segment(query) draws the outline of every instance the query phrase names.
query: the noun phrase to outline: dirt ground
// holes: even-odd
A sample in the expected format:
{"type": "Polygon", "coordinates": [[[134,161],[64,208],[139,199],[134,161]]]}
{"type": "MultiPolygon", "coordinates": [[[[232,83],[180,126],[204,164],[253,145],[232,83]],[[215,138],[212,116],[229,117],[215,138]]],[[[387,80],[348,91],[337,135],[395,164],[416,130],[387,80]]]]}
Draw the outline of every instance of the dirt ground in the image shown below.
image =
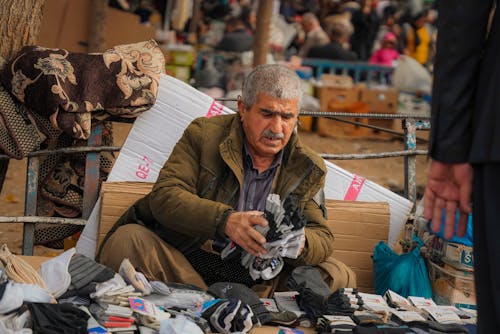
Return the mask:
{"type": "MultiPolygon", "coordinates": [[[[394,136],[390,138],[386,135],[382,135],[371,133],[369,138],[345,138],[321,136],[314,132],[299,131],[303,141],[319,153],[330,153],[334,154],[347,153],[366,153],[396,151],[403,150],[403,141],[401,137],[394,136]]],[[[357,174],[397,192],[402,192],[404,188],[404,161],[402,157],[394,158],[373,159],[365,160],[336,160],[332,162],[353,173],[357,174]]],[[[17,160],[11,159],[3,188],[0,194],[0,216],[23,216],[26,173],[26,160],[17,160]]],[[[7,244],[10,250],[19,254],[22,246],[22,224],[0,224],[0,244],[7,244]]],[[[417,190],[421,192],[424,187],[428,164],[426,156],[418,156],[416,171],[417,190]]],[[[115,124],[114,128],[115,142],[118,146],[122,144],[130,128],[130,124],[115,124]]],[[[49,255],[55,251],[42,247],[35,247],[35,255],[49,255]]],[[[425,149],[428,144],[423,140],[418,143],[418,149],[425,149]]],[[[427,133],[417,133],[417,137],[426,139],[427,133]]],[[[394,126],[395,130],[401,131],[401,127],[394,126]]]]}

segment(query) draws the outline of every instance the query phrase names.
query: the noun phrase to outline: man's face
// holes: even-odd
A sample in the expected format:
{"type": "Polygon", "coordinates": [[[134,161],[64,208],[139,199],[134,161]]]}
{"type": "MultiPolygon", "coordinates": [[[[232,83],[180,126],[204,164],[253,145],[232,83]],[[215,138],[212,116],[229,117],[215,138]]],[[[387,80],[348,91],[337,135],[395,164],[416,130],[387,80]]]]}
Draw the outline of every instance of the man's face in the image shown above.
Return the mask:
{"type": "Polygon", "coordinates": [[[286,146],[291,136],[296,125],[299,111],[298,98],[294,99],[281,99],[264,93],[260,93],[255,104],[249,109],[245,109],[243,102],[239,100],[238,105],[249,152],[254,158],[272,158],[281,150],[286,146]]]}

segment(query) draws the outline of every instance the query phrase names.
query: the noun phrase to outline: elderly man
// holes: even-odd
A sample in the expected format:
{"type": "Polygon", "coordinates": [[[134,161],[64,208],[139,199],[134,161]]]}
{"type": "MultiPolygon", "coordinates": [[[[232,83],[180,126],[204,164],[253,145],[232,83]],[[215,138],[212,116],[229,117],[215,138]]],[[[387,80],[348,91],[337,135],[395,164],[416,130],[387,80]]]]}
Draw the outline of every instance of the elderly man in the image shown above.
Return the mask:
{"type": "Polygon", "coordinates": [[[301,47],[298,53],[298,57],[306,57],[310,49],[313,47],[324,45],[329,43],[330,39],[327,33],[323,30],[317,17],[312,13],[305,13],[302,17],[301,25],[306,35],[305,38],[304,43],[301,47]]]}
{"type": "MultiPolygon", "coordinates": [[[[163,168],[151,192],[131,207],[109,232],[97,257],[101,262],[117,270],[123,258],[127,258],[148,277],[158,280],[189,283],[204,287],[218,281],[236,282],[252,286],[261,282],[253,280],[238,258],[223,260],[218,252],[228,239],[253,256],[266,254],[265,237],[255,229],[269,225],[262,215],[268,193],[279,194],[282,200],[291,195],[299,199],[300,212],[306,216],[305,240],[296,259],[285,259],[289,265],[317,265],[325,261],[332,254],[333,236],[327,225],[323,194],[326,170],[323,160],[310,149],[303,145],[295,131],[297,124],[302,92],[299,79],[293,71],[280,65],[261,65],[252,70],[243,85],[242,98],[238,100],[238,114],[196,119],[188,126],[163,168]]],[[[338,278],[337,284],[354,285],[351,275],[350,283],[338,278]]],[[[350,276],[353,272],[340,263],[350,276]]]]}

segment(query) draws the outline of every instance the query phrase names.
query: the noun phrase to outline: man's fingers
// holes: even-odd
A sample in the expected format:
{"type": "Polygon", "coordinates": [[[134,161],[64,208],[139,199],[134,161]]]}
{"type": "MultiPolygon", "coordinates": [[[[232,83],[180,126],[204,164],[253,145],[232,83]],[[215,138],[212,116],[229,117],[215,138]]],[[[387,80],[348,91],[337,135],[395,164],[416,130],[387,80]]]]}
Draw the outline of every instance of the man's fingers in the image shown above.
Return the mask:
{"type": "Polygon", "coordinates": [[[436,197],[433,191],[428,187],[426,187],[424,193],[424,212],[423,212],[425,220],[431,220],[432,218],[434,204],[435,198],[436,197]]]}
{"type": "Polygon", "coordinates": [[[256,216],[258,215],[253,215],[249,217],[249,220],[252,225],[259,225],[263,227],[264,227],[268,226],[268,222],[262,215],[256,216]]]}
{"type": "Polygon", "coordinates": [[[453,236],[455,227],[456,217],[457,203],[454,201],[447,201],[446,204],[445,228],[444,235],[446,239],[451,239],[453,236]]]}
{"type": "Polygon", "coordinates": [[[265,243],[266,241],[265,237],[256,230],[254,228],[250,228],[248,234],[250,237],[252,239],[257,243],[261,245],[265,243]]]}
{"type": "Polygon", "coordinates": [[[462,212],[460,212],[460,216],[458,226],[457,236],[461,237],[465,236],[467,228],[468,218],[468,213],[462,212]]]}
{"type": "Polygon", "coordinates": [[[264,254],[268,251],[257,242],[249,236],[248,235],[244,237],[243,236],[240,245],[242,247],[249,253],[255,256],[257,256],[260,254],[264,254]]]}
{"type": "Polygon", "coordinates": [[[434,233],[438,233],[440,231],[441,227],[441,223],[442,213],[444,208],[445,202],[442,198],[437,197],[434,202],[432,217],[432,221],[431,226],[432,230],[434,233]]]}
{"type": "Polygon", "coordinates": [[[460,205],[460,211],[466,213],[472,213],[471,200],[472,186],[472,182],[465,182],[460,189],[459,197],[460,205]]]}

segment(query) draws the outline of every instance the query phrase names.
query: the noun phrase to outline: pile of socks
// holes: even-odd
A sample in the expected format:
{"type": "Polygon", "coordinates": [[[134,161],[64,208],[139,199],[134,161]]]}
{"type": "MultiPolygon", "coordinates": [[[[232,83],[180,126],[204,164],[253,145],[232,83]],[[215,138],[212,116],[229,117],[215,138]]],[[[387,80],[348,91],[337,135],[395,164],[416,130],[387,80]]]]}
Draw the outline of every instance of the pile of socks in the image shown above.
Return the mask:
{"type": "Polygon", "coordinates": [[[328,300],[332,292],[325,282],[323,280],[318,270],[311,266],[299,266],[293,270],[286,283],[288,289],[300,292],[295,298],[300,309],[305,312],[314,319],[317,318],[323,314],[328,304],[328,300]]]}
{"type": "Polygon", "coordinates": [[[232,332],[248,333],[253,327],[253,320],[252,322],[253,313],[251,307],[247,304],[238,299],[232,298],[227,299],[215,299],[206,303],[203,310],[202,317],[208,320],[214,332],[225,334],[234,333],[232,332]]]}
{"type": "Polygon", "coordinates": [[[325,312],[325,314],[335,314],[352,315],[357,310],[361,308],[363,304],[363,299],[359,296],[357,288],[340,288],[333,293],[329,296],[325,312]]]}
{"type": "Polygon", "coordinates": [[[357,289],[349,288],[343,288],[336,291],[332,292],[328,286],[323,280],[319,271],[315,268],[311,266],[300,266],[295,268],[286,283],[288,288],[299,292],[296,299],[300,309],[304,311],[313,318],[317,318],[323,314],[338,315],[343,315],[350,316],[354,314],[354,311],[360,309],[363,303],[362,299],[358,294],[357,289]]]}
{"type": "Polygon", "coordinates": [[[262,325],[267,323],[271,320],[270,313],[266,308],[255,292],[253,290],[242,284],[229,282],[218,282],[213,284],[208,288],[208,292],[217,298],[226,299],[230,299],[232,298],[240,300],[251,307],[253,315],[252,322],[255,324],[260,324],[262,325]]]}
{"type": "Polygon", "coordinates": [[[241,256],[241,263],[243,267],[248,268],[250,276],[255,280],[260,279],[268,280],[273,278],[280,273],[284,265],[283,257],[295,259],[299,256],[302,247],[305,241],[305,236],[304,227],[306,223],[306,219],[300,212],[299,203],[297,197],[288,196],[282,204],[278,194],[269,194],[266,200],[266,208],[264,213],[264,217],[269,223],[267,227],[256,226],[257,230],[266,237],[266,242],[263,246],[267,249],[267,254],[256,257],[242,250],[232,242],[227,245],[221,253],[222,260],[236,256],[241,256]]]}

